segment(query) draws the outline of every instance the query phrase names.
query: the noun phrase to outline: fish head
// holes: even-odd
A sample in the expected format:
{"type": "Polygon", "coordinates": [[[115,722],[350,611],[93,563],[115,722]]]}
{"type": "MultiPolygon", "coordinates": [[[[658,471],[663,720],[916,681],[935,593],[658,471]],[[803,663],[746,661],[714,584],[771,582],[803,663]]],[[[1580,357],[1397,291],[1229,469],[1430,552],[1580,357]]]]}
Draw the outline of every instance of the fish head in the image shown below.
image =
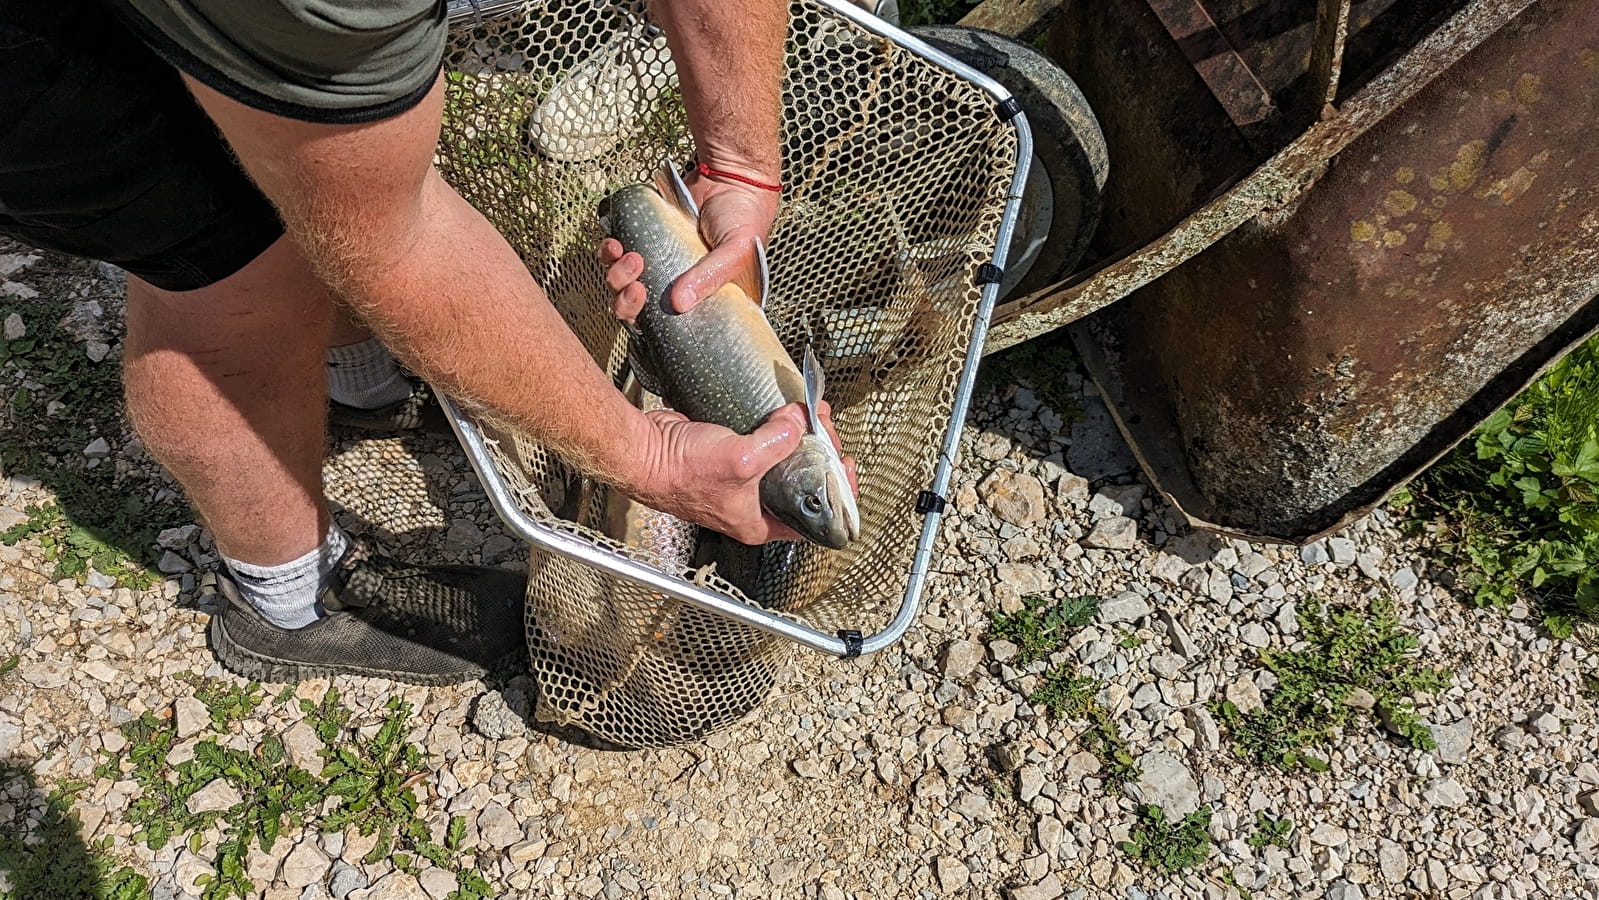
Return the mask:
{"type": "Polygon", "coordinates": [[[859,510],[840,455],[825,435],[806,434],[794,453],[771,469],[761,481],[761,500],[767,511],[807,539],[832,549],[843,549],[860,537],[861,529],[859,510]]]}

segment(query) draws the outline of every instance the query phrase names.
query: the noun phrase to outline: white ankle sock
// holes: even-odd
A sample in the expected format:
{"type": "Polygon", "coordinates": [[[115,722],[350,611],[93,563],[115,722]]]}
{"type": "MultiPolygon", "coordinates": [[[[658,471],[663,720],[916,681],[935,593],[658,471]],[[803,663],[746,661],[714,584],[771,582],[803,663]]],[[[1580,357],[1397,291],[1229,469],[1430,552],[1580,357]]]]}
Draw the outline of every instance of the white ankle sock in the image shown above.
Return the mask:
{"type": "Polygon", "coordinates": [[[410,395],[412,388],[395,359],[375,336],[359,343],[329,348],[327,352],[328,394],[337,403],[362,409],[375,409],[404,399],[410,395]]]}
{"type": "Polygon", "coordinates": [[[276,566],[262,566],[236,561],[224,555],[223,560],[233,574],[242,598],[253,605],[266,619],[281,628],[297,629],[315,622],[325,614],[318,600],[328,576],[343,557],[349,545],[349,538],[336,524],[331,526],[322,544],[300,558],[276,566]]]}

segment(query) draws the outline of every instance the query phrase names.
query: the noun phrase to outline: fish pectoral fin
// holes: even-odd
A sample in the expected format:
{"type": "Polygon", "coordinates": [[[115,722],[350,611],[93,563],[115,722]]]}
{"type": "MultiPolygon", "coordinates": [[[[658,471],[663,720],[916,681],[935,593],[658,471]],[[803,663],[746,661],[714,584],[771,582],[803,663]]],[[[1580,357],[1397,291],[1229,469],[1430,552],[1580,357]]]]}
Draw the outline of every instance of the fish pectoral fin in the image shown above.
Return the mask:
{"type": "Polygon", "coordinates": [[[817,434],[825,434],[817,410],[825,388],[825,375],[821,366],[811,347],[807,345],[804,356],[802,373],[804,383],[805,401],[811,432],[817,434]]]}
{"type": "Polygon", "coordinates": [[[657,190],[664,199],[678,207],[697,222],[700,214],[699,208],[676,165],[668,159],[663,165],[656,179],[657,190]]]}
{"type": "Polygon", "coordinates": [[[629,336],[627,354],[630,368],[633,375],[643,389],[648,392],[660,396],[664,396],[663,384],[657,373],[661,371],[659,363],[640,333],[635,328],[628,328],[629,336]]]}

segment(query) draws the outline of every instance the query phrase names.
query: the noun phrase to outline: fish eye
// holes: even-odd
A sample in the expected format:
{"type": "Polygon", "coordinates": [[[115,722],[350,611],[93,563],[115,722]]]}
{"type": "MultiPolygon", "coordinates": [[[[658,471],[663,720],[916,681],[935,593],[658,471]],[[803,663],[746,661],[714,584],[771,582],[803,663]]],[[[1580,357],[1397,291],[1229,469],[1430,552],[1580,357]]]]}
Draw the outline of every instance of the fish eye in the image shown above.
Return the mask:
{"type": "Polygon", "coordinates": [[[823,510],[823,503],[819,495],[813,494],[806,495],[802,503],[804,510],[811,515],[819,515],[823,510]]]}

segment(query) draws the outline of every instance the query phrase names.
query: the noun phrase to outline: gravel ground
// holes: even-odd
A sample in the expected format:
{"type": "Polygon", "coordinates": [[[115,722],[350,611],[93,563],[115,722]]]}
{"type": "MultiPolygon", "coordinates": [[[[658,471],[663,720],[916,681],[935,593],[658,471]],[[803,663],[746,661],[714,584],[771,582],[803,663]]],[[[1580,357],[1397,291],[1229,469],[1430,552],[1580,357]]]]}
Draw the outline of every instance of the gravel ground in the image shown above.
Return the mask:
{"type": "MultiPolygon", "coordinates": [[[[773,698],[744,722],[693,747],[623,753],[590,750],[530,729],[481,683],[423,690],[374,679],[333,679],[357,724],[379,720],[391,696],[414,703],[411,734],[437,769],[415,787],[426,820],[466,817],[465,857],[507,897],[854,897],[1167,898],[1239,896],[1224,874],[1257,897],[1599,898],[1599,717],[1580,683],[1599,663],[1580,643],[1553,641],[1520,609],[1508,615],[1467,608],[1382,510],[1310,548],[1265,546],[1186,533],[1140,479],[1080,376],[1061,374],[1089,415],[1075,426],[1027,389],[1000,388],[975,404],[923,614],[901,645],[856,662],[797,653],[773,698]],[[1375,729],[1348,729],[1328,750],[1329,772],[1285,772],[1240,761],[1206,707],[1223,696],[1247,708],[1274,679],[1255,662],[1257,649],[1293,646],[1296,603],[1353,601],[1388,595],[1421,641],[1421,662],[1451,670],[1453,685],[1418,705],[1440,740],[1438,752],[1412,751],[1375,729]],[[986,635],[991,610],[1014,610],[1027,594],[1104,597],[1099,620],[1076,634],[1065,651],[1108,686],[1100,694],[1145,774],[1132,790],[1177,812],[1211,806],[1212,858],[1186,875],[1171,876],[1135,863],[1117,846],[1134,822],[1135,800],[1101,783],[1098,762],[1075,741],[1083,723],[1057,720],[1026,701],[1047,661],[1017,667],[1012,646],[986,635]],[[1249,846],[1258,810],[1294,821],[1287,848],[1249,846]]],[[[208,535],[196,527],[165,535],[170,577],[152,590],[132,591],[101,577],[53,582],[37,540],[0,548],[0,661],[20,653],[20,667],[0,680],[0,757],[35,773],[0,790],[0,829],[29,827],[52,784],[88,780],[76,803],[82,833],[149,876],[156,898],[188,897],[218,838],[213,828],[194,853],[175,845],[156,853],[132,841],[126,811],[139,790],[130,780],[93,776],[100,749],[122,750],[115,727],[147,711],[182,716],[196,688],[181,673],[231,682],[206,649],[208,535]]],[[[409,557],[517,566],[521,548],[501,531],[460,455],[446,439],[339,443],[327,465],[341,520],[409,557]]],[[[360,860],[370,845],[354,834],[292,831],[249,866],[268,899],[446,897],[456,878],[424,864],[418,875],[360,860]]],[[[262,704],[232,739],[243,748],[297,725],[301,710],[288,699],[262,704]]],[[[25,472],[0,481],[0,528],[47,492],[25,472]]],[[[108,437],[108,458],[133,468],[152,465],[124,435],[108,437]]],[[[327,683],[309,683],[295,695],[319,700],[327,683]]]]}

